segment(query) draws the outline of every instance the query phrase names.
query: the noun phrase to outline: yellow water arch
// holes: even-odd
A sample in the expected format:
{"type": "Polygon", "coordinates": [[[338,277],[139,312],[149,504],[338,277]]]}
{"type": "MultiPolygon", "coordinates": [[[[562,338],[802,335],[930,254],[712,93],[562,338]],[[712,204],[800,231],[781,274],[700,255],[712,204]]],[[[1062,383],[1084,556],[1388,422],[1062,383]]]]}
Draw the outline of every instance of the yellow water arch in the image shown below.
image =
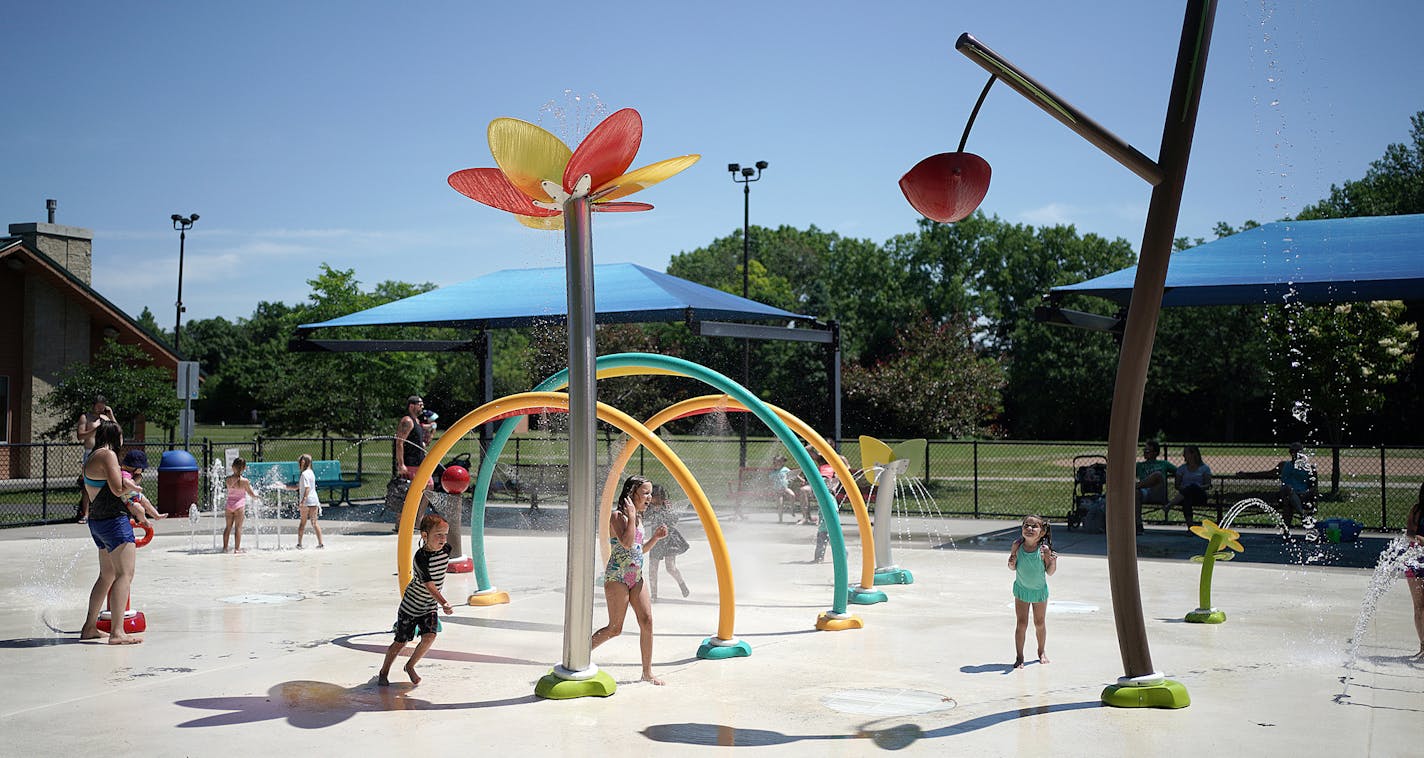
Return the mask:
{"type": "MultiPolygon", "coordinates": [[[[723,642],[732,641],[735,616],[734,586],[726,542],[704,491],[675,453],[656,434],[624,412],[599,402],[596,407],[597,418],[617,428],[650,450],[689,497],[705,532],[712,555],[718,584],[719,619],[716,637],[723,642]]],[[[486,404],[465,415],[432,444],[413,478],[413,482],[423,482],[433,476],[435,467],[462,437],[480,425],[507,416],[552,409],[568,412],[568,394],[557,392],[527,392],[507,396],[486,404]]],[[[399,588],[402,592],[411,579],[413,548],[412,534],[416,524],[416,518],[422,511],[420,504],[422,489],[412,486],[406,497],[398,529],[398,564],[399,588]]],[[[600,534],[606,531],[605,524],[600,527],[600,534]]]]}
{"type": "MultiPolygon", "coordinates": [[[[832,467],[849,499],[856,517],[861,544],[862,558],[862,574],[861,589],[873,591],[875,564],[872,529],[866,505],[852,474],[833,447],[820,435],[801,420],[783,409],[768,403],[767,407],[796,434],[818,451],[832,467]]],[[[650,418],[642,425],[651,432],[678,418],[713,409],[746,410],[742,403],[724,394],[697,397],[682,401],[666,408],[650,418]]],[[[600,532],[599,542],[605,561],[609,555],[608,521],[619,478],[638,448],[637,444],[624,445],[619,455],[611,464],[600,502],[598,523],[600,532]]]]}

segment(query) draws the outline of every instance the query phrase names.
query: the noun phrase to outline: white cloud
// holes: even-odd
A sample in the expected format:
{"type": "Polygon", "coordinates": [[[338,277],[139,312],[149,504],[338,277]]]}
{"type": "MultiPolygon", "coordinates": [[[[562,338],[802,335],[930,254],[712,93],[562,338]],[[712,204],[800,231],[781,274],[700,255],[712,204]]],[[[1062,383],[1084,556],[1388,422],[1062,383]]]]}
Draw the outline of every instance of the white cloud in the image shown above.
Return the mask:
{"type": "Polygon", "coordinates": [[[1082,211],[1076,207],[1060,203],[1054,202],[1038,208],[1030,209],[1021,212],[1016,216],[1017,221],[1037,226],[1050,226],[1064,224],[1075,223],[1075,219],[1081,216],[1082,211]]]}

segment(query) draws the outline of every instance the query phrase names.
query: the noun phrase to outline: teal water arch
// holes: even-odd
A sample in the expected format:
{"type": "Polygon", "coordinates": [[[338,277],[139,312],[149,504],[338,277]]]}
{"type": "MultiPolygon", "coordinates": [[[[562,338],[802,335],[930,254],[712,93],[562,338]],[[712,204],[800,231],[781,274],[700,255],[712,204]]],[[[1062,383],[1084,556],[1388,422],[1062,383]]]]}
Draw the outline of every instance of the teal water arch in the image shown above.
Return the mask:
{"type": "MultiPolygon", "coordinates": [[[[792,430],[763,402],[740,384],[714,370],[680,358],[648,353],[620,353],[597,357],[595,365],[596,371],[619,369],[642,369],[696,379],[740,402],[769,429],[786,448],[795,464],[802,470],[816,497],[821,518],[829,525],[840,519],[833,496],[820,475],[817,467],[792,430]]],[[[471,518],[471,554],[478,591],[491,591],[485,554],[483,525],[489,487],[499,456],[517,424],[516,417],[503,421],[491,440],[482,462],[472,491],[473,507],[471,518]]],[[[849,584],[844,536],[839,529],[828,529],[829,545],[832,555],[834,589],[829,628],[838,628],[834,620],[851,618],[847,613],[849,584]]],[[[567,383],[567,369],[544,379],[533,391],[551,391],[567,383]]]]}

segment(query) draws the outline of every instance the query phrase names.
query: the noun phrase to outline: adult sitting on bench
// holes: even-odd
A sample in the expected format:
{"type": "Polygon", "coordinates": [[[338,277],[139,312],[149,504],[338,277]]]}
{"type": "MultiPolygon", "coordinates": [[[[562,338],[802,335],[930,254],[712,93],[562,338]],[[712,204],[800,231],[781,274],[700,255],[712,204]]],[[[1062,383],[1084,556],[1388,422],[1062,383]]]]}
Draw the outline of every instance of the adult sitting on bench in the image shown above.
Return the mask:
{"type": "Polygon", "coordinates": [[[1208,504],[1208,494],[1211,488],[1211,468],[1203,461],[1200,449],[1197,445],[1185,445],[1182,450],[1184,464],[1176,468],[1175,476],[1177,493],[1168,504],[1167,508],[1178,507],[1182,509],[1188,530],[1193,525],[1194,508],[1204,507],[1208,504]]]}
{"type": "Polygon", "coordinates": [[[1165,509],[1168,503],[1167,488],[1167,480],[1176,475],[1176,467],[1168,461],[1158,459],[1160,452],[1160,445],[1156,440],[1150,439],[1143,443],[1143,461],[1135,464],[1136,488],[1135,506],[1136,510],[1136,534],[1142,534],[1144,530],[1143,525],[1142,512],[1144,504],[1160,505],[1165,509]]]}
{"type": "Polygon", "coordinates": [[[1280,462],[1274,467],[1268,470],[1252,472],[1238,471],[1235,477],[1247,479],[1278,479],[1280,483],[1278,507],[1287,528],[1291,525],[1293,514],[1299,512],[1303,520],[1308,511],[1313,512],[1318,492],[1318,479],[1315,467],[1303,453],[1304,445],[1296,441],[1289,446],[1289,458],[1280,462]]]}

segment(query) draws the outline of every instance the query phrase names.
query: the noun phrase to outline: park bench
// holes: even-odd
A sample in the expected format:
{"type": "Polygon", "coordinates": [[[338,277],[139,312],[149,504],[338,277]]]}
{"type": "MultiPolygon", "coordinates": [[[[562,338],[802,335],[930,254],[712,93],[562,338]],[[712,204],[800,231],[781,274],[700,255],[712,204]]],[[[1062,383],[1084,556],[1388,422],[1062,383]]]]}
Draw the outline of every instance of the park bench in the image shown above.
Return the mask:
{"type": "MultiPolygon", "coordinates": [[[[326,492],[331,505],[351,505],[350,490],[361,487],[363,482],[360,473],[348,474],[342,472],[340,460],[317,460],[312,462],[312,469],[315,476],[317,490],[326,492]],[[340,490],[339,498],[335,493],[340,490]]],[[[287,486],[296,486],[299,476],[299,467],[296,461],[280,461],[276,462],[248,462],[244,475],[257,487],[274,481],[287,486]]]]}

